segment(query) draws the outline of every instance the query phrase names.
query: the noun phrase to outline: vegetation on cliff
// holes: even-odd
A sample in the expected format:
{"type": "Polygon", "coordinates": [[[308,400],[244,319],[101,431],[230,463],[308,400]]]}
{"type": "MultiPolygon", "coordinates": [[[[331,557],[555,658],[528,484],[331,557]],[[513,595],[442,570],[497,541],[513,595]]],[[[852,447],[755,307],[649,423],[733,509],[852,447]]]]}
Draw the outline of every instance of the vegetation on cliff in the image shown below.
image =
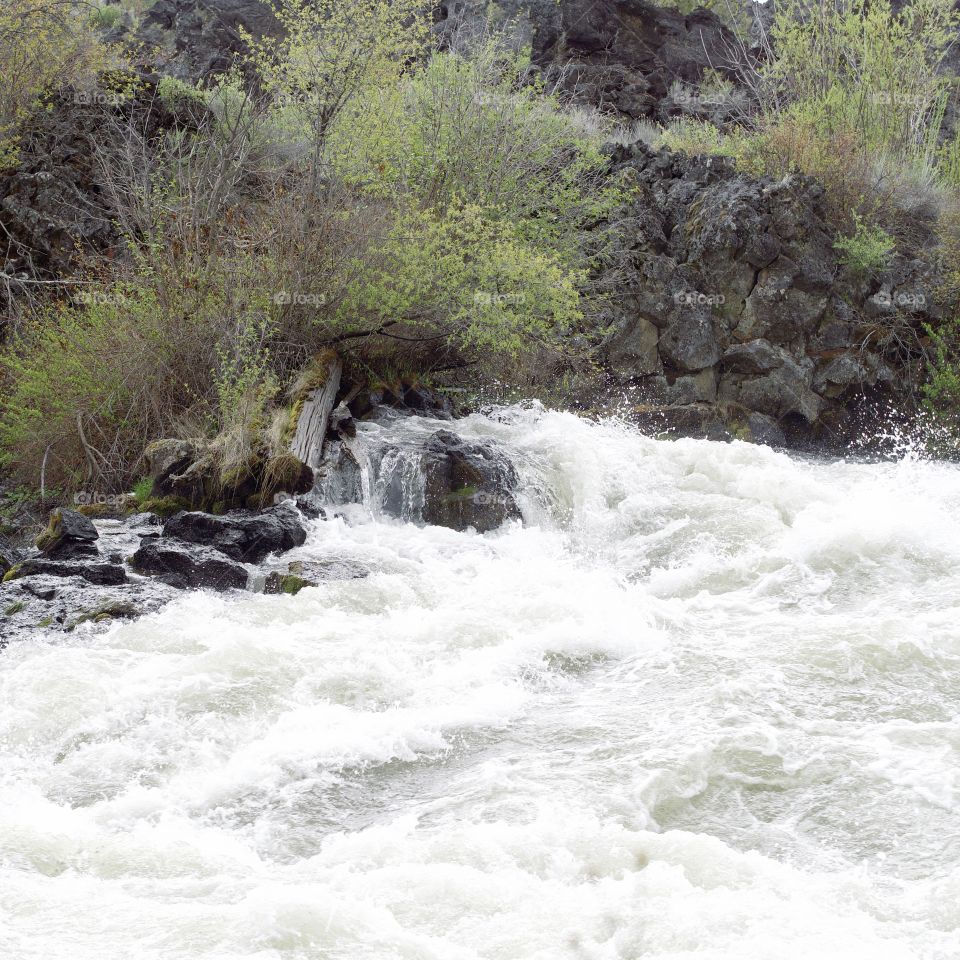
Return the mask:
{"type": "Polygon", "coordinates": [[[93,165],[116,242],[108,250],[84,249],[82,272],[57,284],[10,277],[6,288],[22,294],[10,310],[1,362],[0,459],[21,481],[51,489],[125,489],[143,473],[143,448],[160,437],[205,438],[219,454],[225,477],[256,455],[265,461],[285,453],[294,382],[313,359],[333,349],[362,377],[422,377],[468,368],[483,377],[548,382],[564,365],[585,364],[608,325],[607,297],[630,239],[621,220],[629,192],[605,145],[640,135],[677,149],[726,155],[751,175],[780,177],[798,170],[823,182],[838,262],[854,278],[871,278],[901,249],[941,265],[943,320],[930,324],[913,348],[929,362],[925,402],[941,416],[960,408],[960,283],[960,152],[949,58],[959,21],[951,0],[916,0],[893,8],[887,0],[782,0],[758,42],[741,5],[713,4],[737,38],[722,69],[706,71],[698,88],[674,85],[676,103],[736,105],[712,121],[695,108],[664,127],[617,128],[616,112],[576,104],[566,81],[532,65],[530,53],[491,33],[437,47],[430,0],[276,0],[274,34],[243,37],[246,54],[200,84],[149,74],[101,39],[118,18],[54,0],[15,0],[0,13],[0,163],[12,165],[33,116],[72,103],[103,104],[93,165]],[[916,228],[933,217],[938,246],[916,228]]]}

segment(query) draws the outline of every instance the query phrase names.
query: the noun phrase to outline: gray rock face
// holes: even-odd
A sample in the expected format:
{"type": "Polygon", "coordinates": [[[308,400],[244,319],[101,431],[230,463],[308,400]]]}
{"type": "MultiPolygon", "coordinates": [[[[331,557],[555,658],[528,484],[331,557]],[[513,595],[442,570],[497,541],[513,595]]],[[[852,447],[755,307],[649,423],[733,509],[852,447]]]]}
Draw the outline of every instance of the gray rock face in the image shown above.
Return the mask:
{"type": "Polygon", "coordinates": [[[144,16],[136,39],[156,50],[164,59],[164,71],[180,79],[194,81],[230,68],[236,54],[244,49],[241,30],[246,30],[254,36],[279,36],[279,25],[269,3],[258,0],[156,0],[144,16]]]}
{"type": "MultiPolygon", "coordinates": [[[[734,39],[716,16],[701,8],[688,14],[640,0],[502,0],[493,7],[499,27],[511,31],[517,44],[530,44],[535,62],[544,70],[555,70],[575,95],[634,118],[659,115],[672,107],[666,97],[675,80],[696,84],[709,67],[725,70],[723,52],[734,39]]],[[[449,41],[458,36],[482,35],[492,7],[486,0],[447,0],[439,6],[437,32],[449,41]]]]}
{"type": "Polygon", "coordinates": [[[600,349],[607,368],[617,382],[631,386],[653,409],[642,414],[653,425],[657,409],[676,428],[701,434],[715,430],[699,408],[680,415],[676,408],[706,403],[714,405],[714,416],[727,425],[745,425],[752,413],[791,425],[790,441],[831,433],[843,409],[877,389],[907,395],[911,387],[908,367],[898,376],[895,358],[884,357],[880,346],[863,349],[864,340],[879,345],[881,337],[864,334],[864,325],[881,311],[886,323],[904,323],[918,331],[933,312],[932,276],[921,262],[895,260],[887,276],[878,278],[874,288],[854,288],[839,266],[833,234],[824,217],[823,190],[815,181],[795,174],[777,182],[743,176],[727,159],[653,151],[640,143],[612,149],[612,165],[634,191],[626,217],[633,246],[612,329],[600,349]]]}

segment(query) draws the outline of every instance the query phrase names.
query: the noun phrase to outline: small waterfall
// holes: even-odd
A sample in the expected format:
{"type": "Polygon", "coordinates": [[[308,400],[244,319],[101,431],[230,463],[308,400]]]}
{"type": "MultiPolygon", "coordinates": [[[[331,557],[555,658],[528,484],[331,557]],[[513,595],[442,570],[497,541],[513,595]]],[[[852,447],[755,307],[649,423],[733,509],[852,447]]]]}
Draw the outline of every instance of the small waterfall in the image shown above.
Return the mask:
{"type": "Polygon", "coordinates": [[[449,423],[415,416],[359,423],[355,436],[328,443],[318,469],[317,488],[325,502],[333,506],[362,503],[373,519],[393,518],[415,523],[433,523],[458,529],[491,529],[521,514],[513,497],[519,480],[507,451],[493,440],[473,439],[451,430],[449,423]]]}

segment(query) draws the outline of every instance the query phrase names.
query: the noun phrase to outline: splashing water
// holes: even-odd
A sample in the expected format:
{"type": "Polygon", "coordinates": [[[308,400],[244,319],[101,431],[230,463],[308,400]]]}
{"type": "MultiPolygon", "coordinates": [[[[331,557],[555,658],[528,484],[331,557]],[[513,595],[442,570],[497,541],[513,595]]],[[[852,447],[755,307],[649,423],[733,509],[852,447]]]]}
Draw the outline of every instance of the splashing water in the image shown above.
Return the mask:
{"type": "MultiPolygon", "coordinates": [[[[622,958],[953,959],[960,948],[960,468],[913,459],[877,464],[814,462],[746,444],[651,440],[615,422],[594,423],[533,408],[513,408],[455,424],[465,435],[494,438],[508,450],[522,477],[525,521],[484,536],[359,516],[317,523],[293,559],[345,558],[367,565],[372,574],[287,596],[190,594],[151,616],[107,631],[21,639],[0,654],[0,956],[12,958],[248,960],[618,960],[622,958]]],[[[430,431],[435,423],[410,419],[396,430],[430,431]]]]}

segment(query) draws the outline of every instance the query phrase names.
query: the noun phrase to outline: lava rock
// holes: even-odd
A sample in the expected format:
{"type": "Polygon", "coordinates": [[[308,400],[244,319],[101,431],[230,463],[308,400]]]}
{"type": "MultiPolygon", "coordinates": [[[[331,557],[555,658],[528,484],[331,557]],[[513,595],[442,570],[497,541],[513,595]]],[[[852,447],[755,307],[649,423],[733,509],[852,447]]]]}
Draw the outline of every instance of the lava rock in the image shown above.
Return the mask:
{"type": "Polygon", "coordinates": [[[57,509],[51,512],[48,526],[36,541],[37,548],[50,560],[64,560],[98,555],[96,541],[100,538],[96,528],[90,519],[77,512],[66,509],[57,509]]]}
{"type": "Polygon", "coordinates": [[[242,562],[257,563],[270,554],[284,551],[303,544],[306,539],[306,531],[301,523],[296,508],[286,502],[262,512],[254,514],[217,516],[200,512],[181,512],[170,518],[164,525],[163,532],[165,537],[212,547],[231,559],[242,562]]]}
{"type": "Polygon", "coordinates": [[[520,519],[521,514],[513,494],[517,484],[517,473],[506,456],[492,441],[468,441],[448,430],[441,430],[429,437],[424,450],[422,465],[425,478],[423,516],[424,522],[463,531],[471,527],[482,533],[497,528],[508,519],[520,519]]]}
{"type": "Polygon", "coordinates": [[[217,550],[207,547],[186,544],[163,538],[145,538],[130,560],[130,566],[135,572],[153,577],[170,586],[180,589],[206,588],[215,590],[246,589],[248,577],[247,570],[217,550]]]}
{"type": "Polygon", "coordinates": [[[752,441],[759,444],[778,447],[785,446],[787,442],[785,433],[776,421],[761,413],[754,412],[749,415],[747,423],[752,441]]]}

